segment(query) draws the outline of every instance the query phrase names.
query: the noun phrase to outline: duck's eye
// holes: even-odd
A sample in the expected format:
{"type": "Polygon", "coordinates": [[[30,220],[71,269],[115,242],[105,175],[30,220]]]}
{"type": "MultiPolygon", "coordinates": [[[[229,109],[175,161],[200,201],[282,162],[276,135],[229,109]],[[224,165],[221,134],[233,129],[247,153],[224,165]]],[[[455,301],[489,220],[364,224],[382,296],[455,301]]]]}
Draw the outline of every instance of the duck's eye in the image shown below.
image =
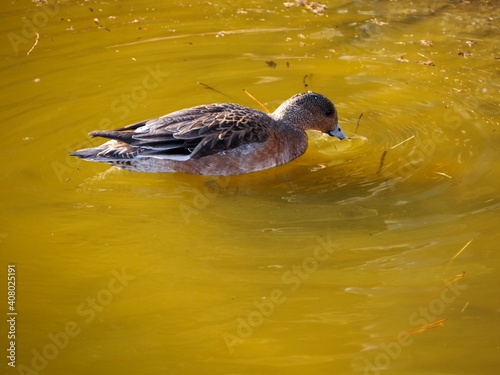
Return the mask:
{"type": "Polygon", "coordinates": [[[332,116],[333,112],[332,110],[327,110],[325,113],[326,116],[328,117],[332,116]]]}

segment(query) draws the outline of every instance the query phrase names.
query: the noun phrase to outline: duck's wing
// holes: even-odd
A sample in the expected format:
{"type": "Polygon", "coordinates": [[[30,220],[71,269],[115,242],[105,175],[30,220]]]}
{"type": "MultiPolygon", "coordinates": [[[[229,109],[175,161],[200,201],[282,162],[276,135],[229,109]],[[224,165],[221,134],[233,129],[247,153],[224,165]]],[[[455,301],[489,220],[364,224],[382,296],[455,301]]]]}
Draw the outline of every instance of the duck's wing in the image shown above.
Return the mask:
{"type": "MultiPolygon", "coordinates": [[[[118,145],[113,142],[107,142],[111,145],[119,146],[116,151],[122,155],[120,158],[142,157],[149,157],[184,160],[189,159],[198,159],[205,156],[232,149],[251,143],[264,142],[274,133],[271,124],[273,120],[265,113],[235,104],[211,104],[178,111],[165,116],[131,125],[111,131],[96,131],[89,134],[93,136],[103,137],[118,141],[118,145]]],[[[101,150],[101,157],[120,157],[112,150],[113,146],[101,150]]]]}

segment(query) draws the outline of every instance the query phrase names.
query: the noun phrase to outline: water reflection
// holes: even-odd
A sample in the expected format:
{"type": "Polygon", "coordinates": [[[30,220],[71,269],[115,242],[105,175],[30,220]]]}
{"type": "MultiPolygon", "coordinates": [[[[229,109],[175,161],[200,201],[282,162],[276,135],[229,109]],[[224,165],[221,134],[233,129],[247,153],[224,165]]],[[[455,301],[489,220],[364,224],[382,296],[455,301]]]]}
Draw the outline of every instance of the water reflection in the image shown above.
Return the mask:
{"type": "Polygon", "coordinates": [[[0,246],[6,263],[15,262],[19,270],[18,367],[51,374],[126,373],[239,373],[252,374],[339,373],[496,373],[495,296],[498,170],[497,23],[499,8],[493,1],[415,1],[331,2],[321,16],[304,6],[285,7],[281,2],[123,2],[72,4],[9,2],[4,7],[2,63],[4,97],[2,151],[6,160],[3,167],[0,246]],[[355,137],[344,143],[312,133],[308,152],[288,165],[254,174],[224,178],[169,174],[131,173],[69,158],[66,153],[95,144],[86,136],[91,130],[113,128],[199,104],[226,101],[254,106],[242,90],[247,89],[272,110],[294,93],[311,90],[323,93],[337,104],[342,128],[355,137]],[[53,357],[51,337],[61,337],[69,321],[82,329],[53,357]],[[119,293],[108,294],[115,273],[124,271],[135,278],[119,293]],[[89,298],[95,299],[95,319],[89,320],[89,298]],[[318,252],[320,242],[329,244],[330,253],[318,252]],[[235,344],[231,353],[225,339],[229,333],[235,344]],[[38,32],[38,44],[27,56],[38,32]],[[217,89],[209,91],[198,81],[217,89]],[[110,30],[99,28],[94,19],[110,30]]]}

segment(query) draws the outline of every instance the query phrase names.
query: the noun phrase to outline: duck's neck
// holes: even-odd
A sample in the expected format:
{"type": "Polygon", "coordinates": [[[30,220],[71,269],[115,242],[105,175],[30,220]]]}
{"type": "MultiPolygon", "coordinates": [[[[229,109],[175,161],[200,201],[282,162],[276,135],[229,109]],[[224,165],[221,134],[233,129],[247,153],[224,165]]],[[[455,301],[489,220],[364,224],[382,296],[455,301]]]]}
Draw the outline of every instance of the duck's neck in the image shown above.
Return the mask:
{"type": "MultiPolygon", "coordinates": [[[[277,108],[274,112],[269,115],[278,122],[285,124],[289,127],[305,132],[305,130],[310,129],[312,124],[310,124],[308,120],[310,116],[304,116],[304,112],[299,116],[298,112],[293,110],[289,103],[285,102],[277,108]]],[[[306,108],[301,111],[307,110],[306,108]]]]}
{"type": "Polygon", "coordinates": [[[279,164],[283,164],[303,154],[307,148],[308,142],[308,138],[306,132],[300,125],[300,120],[298,121],[291,116],[278,111],[276,111],[268,115],[276,121],[276,126],[274,127],[274,131],[279,141],[277,144],[278,149],[276,152],[280,157],[279,164]]]}

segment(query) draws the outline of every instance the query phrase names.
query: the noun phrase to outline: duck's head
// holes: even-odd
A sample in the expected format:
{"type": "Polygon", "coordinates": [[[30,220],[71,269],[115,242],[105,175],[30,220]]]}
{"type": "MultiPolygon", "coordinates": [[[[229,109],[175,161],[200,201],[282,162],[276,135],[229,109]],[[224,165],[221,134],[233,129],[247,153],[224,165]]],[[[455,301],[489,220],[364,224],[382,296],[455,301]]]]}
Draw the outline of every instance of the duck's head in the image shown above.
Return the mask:
{"type": "Polygon", "coordinates": [[[333,103],[327,98],[321,94],[310,92],[297,94],[281,104],[272,115],[276,120],[280,120],[288,123],[303,130],[317,130],[340,139],[348,138],[343,132],[338,123],[338,117],[336,109],[333,103]]]}

